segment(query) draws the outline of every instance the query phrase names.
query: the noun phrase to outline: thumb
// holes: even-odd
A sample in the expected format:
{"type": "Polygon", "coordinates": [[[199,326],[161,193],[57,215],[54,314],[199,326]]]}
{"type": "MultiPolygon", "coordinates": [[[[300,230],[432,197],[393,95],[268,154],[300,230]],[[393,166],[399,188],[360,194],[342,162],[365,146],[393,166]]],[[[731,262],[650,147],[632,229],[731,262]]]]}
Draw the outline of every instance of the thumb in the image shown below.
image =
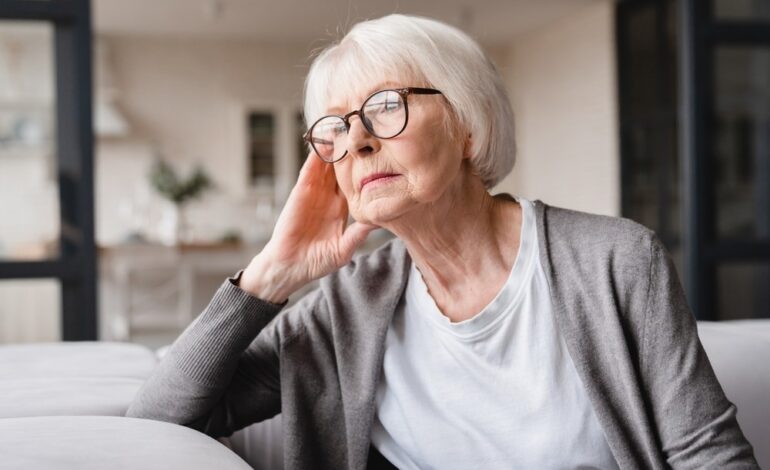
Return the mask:
{"type": "Polygon", "coordinates": [[[340,247],[343,257],[348,260],[352,258],[353,253],[366,239],[369,234],[379,226],[359,222],[355,222],[348,226],[340,239],[340,247]]]}

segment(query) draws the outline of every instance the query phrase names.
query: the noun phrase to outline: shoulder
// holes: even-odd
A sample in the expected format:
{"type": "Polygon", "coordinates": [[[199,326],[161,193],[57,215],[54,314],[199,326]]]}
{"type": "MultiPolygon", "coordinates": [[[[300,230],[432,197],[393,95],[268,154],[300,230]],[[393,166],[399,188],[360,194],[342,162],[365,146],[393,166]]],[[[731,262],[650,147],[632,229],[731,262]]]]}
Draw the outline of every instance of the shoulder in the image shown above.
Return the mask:
{"type": "Polygon", "coordinates": [[[572,259],[585,260],[593,260],[597,262],[622,261],[626,263],[636,264],[640,267],[649,268],[653,249],[657,249],[661,246],[655,232],[641,224],[626,218],[595,214],[551,206],[536,200],[535,206],[537,213],[538,229],[544,232],[540,238],[546,247],[550,259],[555,260],[568,256],[572,259]]]}
{"type": "Polygon", "coordinates": [[[540,257],[541,263],[553,287],[560,291],[591,292],[603,292],[617,301],[629,305],[645,305],[654,266],[668,261],[669,255],[653,230],[629,219],[588,213],[550,206],[537,201],[536,206],[539,233],[540,257]]]}
{"type": "Polygon", "coordinates": [[[543,230],[544,234],[538,234],[541,249],[540,260],[555,299],[562,305],[570,306],[570,312],[585,310],[592,312],[583,316],[581,321],[596,322],[611,319],[606,325],[612,325],[618,316],[623,320],[624,330],[634,336],[644,331],[652,286],[658,273],[664,273],[674,280],[676,275],[668,253],[653,230],[628,219],[594,214],[549,206],[538,201],[537,205],[539,230],[543,230]]]}
{"type": "Polygon", "coordinates": [[[568,232],[574,242],[599,243],[635,243],[654,238],[654,232],[643,225],[627,218],[610,216],[590,213],[548,205],[536,200],[535,205],[539,215],[542,220],[549,235],[562,236],[568,232]]]}

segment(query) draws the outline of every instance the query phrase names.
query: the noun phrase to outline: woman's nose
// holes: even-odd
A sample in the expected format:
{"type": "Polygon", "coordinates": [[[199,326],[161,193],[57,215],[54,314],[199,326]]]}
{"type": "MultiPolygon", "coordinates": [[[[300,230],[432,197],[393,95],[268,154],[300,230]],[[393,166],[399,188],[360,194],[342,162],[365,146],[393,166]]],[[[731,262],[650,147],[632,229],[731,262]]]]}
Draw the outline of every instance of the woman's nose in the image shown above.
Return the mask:
{"type": "Polygon", "coordinates": [[[348,152],[357,156],[367,156],[377,152],[380,145],[379,139],[373,136],[363,124],[360,118],[353,116],[350,120],[350,125],[348,133],[348,152]]]}

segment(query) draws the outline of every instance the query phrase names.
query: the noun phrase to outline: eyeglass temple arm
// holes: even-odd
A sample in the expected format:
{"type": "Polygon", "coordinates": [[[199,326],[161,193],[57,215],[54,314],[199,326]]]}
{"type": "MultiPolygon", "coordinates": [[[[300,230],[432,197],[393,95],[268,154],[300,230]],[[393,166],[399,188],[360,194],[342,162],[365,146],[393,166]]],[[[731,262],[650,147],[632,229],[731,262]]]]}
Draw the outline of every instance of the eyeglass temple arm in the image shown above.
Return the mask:
{"type": "Polygon", "coordinates": [[[438,94],[442,94],[442,92],[438,90],[429,88],[411,87],[409,88],[405,88],[404,91],[411,94],[418,94],[427,95],[438,94]]]}
{"type": "Polygon", "coordinates": [[[310,133],[310,129],[302,135],[302,139],[307,142],[309,143],[313,143],[322,144],[328,145],[333,143],[334,142],[318,138],[312,138],[310,133]]]}

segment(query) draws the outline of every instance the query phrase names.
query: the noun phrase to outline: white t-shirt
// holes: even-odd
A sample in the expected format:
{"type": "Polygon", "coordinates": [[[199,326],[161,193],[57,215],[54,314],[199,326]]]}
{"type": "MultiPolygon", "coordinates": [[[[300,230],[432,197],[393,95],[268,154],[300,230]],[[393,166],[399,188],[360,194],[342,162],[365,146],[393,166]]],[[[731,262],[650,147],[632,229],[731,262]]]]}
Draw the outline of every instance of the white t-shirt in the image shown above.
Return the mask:
{"type": "Polygon", "coordinates": [[[547,279],[540,264],[534,208],[531,202],[517,197],[523,211],[520,249],[509,277],[498,294],[480,313],[465,321],[453,323],[441,313],[429,293],[417,268],[412,264],[406,289],[387,333],[383,369],[376,396],[376,414],[372,431],[372,443],[388,460],[400,469],[513,469],[618,468],[564,343],[554,323],[547,279]]]}

